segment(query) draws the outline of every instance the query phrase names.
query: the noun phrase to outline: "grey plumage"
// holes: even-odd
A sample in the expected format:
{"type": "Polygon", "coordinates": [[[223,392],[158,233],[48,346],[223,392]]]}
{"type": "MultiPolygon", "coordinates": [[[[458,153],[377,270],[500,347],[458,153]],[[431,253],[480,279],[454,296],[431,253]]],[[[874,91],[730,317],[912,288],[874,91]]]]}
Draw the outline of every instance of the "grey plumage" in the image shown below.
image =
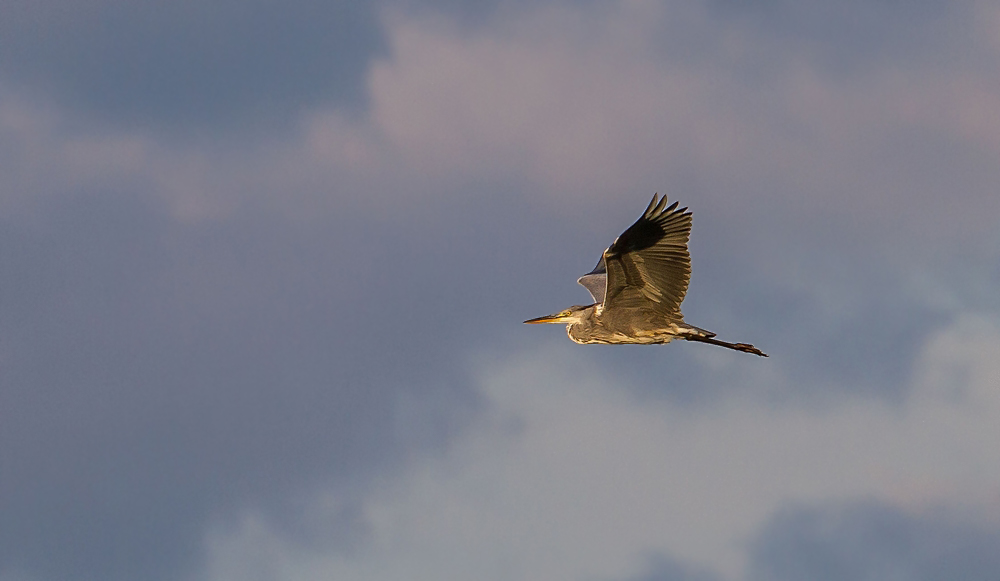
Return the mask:
{"type": "Polygon", "coordinates": [[[636,344],[666,343],[676,339],[703,342],[763,356],[768,356],[752,345],[744,343],[729,343],[714,338],[716,334],[684,323],[680,307],[687,291],[691,273],[690,258],[687,246],[692,222],[691,213],[685,208],[677,209],[677,202],[667,207],[667,198],[655,195],[639,219],[619,236],[603,254],[594,270],[577,279],[591,294],[595,302],[591,305],[571,307],[556,314],[529,320],[524,323],[566,323],[568,336],[577,343],[636,344]]]}

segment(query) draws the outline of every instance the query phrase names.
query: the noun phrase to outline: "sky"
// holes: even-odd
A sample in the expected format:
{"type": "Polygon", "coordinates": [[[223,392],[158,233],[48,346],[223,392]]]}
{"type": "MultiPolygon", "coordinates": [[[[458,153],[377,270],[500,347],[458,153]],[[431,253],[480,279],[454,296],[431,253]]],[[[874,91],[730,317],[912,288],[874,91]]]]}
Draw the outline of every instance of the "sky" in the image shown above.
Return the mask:
{"type": "Polygon", "coordinates": [[[988,0],[930,1],[868,0],[484,1],[152,0],[0,0],[0,428],[0,581],[572,580],[577,581],[993,580],[1000,560],[1000,149],[1000,6],[988,0]],[[691,208],[693,277],[683,309],[689,323],[764,349],[767,359],[691,342],[657,346],[579,346],[558,327],[520,324],[590,298],[574,281],[641,212],[656,191],[691,208]]]}

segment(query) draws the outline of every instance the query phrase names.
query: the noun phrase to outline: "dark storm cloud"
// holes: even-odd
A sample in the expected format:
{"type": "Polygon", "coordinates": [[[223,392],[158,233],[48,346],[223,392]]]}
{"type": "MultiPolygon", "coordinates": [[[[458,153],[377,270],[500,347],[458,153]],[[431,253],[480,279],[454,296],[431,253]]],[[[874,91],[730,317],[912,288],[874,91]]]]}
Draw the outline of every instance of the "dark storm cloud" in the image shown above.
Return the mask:
{"type": "Polygon", "coordinates": [[[777,581],[809,579],[817,581],[856,581],[902,579],[914,581],[994,580],[1000,567],[1000,531],[953,519],[951,515],[932,512],[921,516],[910,515],[890,506],[874,502],[788,509],[775,516],[752,545],[749,581],[777,581]]]}
{"type": "Polygon", "coordinates": [[[0,28],[0,78],[25,85],[66,106],[120,125],[166,127],[252,127],[286,117],[304,107],[336,102],[346,106],[361,106],[364,93],[364,75],[370,60],[383,46],[375,2],[296,0],[288,3],[269,0],[194,2],[121,2],[98,0],[70,3],[44,0],[6,6],[0,28]]]}

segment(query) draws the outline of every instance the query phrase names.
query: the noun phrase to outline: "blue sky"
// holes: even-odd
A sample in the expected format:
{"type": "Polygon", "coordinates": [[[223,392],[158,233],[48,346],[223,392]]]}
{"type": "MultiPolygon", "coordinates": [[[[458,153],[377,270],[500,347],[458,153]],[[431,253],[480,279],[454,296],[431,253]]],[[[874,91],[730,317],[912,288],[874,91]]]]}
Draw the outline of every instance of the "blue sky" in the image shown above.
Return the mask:
{"type": "Polygon", "coordinates": [[[129,2],[43,1],[5,3],[0,41],[0,581],[114,580],[519,579],[740,581],[994,578],[1000,529],[1000,363],[1000,11],[992,2],[557,2],[129,2]],[[690,323],[765,349],[768,360],[697,344],[644,347],[576,346],[559,329],[524,326],[520,322],[587,299],[574,281],[642,210],[655,191],[693,210],[693,281],[683,310],[690,323]]]}

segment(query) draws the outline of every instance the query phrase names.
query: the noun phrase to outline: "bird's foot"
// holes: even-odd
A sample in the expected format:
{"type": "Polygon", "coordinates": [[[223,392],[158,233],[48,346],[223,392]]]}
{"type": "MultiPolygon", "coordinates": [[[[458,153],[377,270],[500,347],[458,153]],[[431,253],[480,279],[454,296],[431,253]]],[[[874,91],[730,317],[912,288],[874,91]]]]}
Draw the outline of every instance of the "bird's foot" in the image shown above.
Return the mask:
{"type": "Polygon", "coordinates": [[[754,354],[765,357],[769,356],[763,352],[755,347],[751,344],[743,343],[734,343],[733,348],[740,351],[754,354]]]}

